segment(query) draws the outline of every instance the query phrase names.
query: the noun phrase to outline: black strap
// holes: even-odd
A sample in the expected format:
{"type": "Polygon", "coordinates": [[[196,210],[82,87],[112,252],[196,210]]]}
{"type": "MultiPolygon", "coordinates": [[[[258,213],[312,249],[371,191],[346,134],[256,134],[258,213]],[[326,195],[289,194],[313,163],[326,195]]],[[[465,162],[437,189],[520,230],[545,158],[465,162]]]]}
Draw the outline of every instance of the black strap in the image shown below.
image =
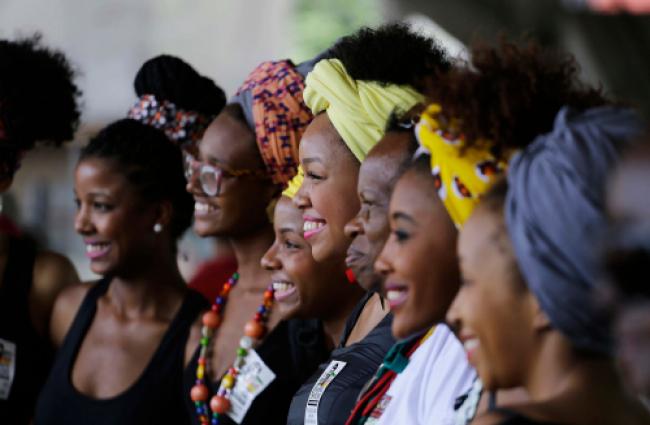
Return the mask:
{"type": "Polygon", "coordinates": [[[495,411],[498,409],[497,406],[497,395],[496,391],[490,391],[488,394],[488,411],[495,411]]]}

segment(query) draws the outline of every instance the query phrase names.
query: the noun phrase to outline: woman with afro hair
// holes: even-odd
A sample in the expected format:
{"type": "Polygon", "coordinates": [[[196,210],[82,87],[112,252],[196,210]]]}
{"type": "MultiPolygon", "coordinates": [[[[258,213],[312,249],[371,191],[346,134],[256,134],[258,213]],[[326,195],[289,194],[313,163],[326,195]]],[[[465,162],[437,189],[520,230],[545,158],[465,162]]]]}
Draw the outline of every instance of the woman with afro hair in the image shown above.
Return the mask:
{"type": "MultiPolygon", "coordinates": [[[[426,91],[429,103],[415,130],[420,146],[417,159],[398,181],[392,194],[389,212],[391,234],[375,265],[388,282],[385,289],[394,314],[393,331],[401,340],[375,377],[375,381],[361,397],[348,423],[394,423],[399,419],[409,423],[453,423],[455,402],[449,397],[443,406],[441,395],[460,390],[449,385],[447,376],[457,372],[472,354],[473,341],[463,346],[445,324],[446,314],[461,284],[456,247],[459,232],[482,196],[505,171],[512,152],[532,143],[537,136],[551,131],[559,111],[568,106],[578,113],[611,104],[599,91],[580,84],[574,58],[555,51],[545,50],[533,43],[519,44],[503,40],[496,46],[483,44],[472,47],[469,64],[461,64],[438,76],[426,91]]],[[[480,386],[477,380],[460,415],[472,417],[475,412],[480,386]]]]}
{"type": "MultiPolygon", "coordinates": [[[[24,235],[7,219],[0,215],[0,423],[20,425],[29,423],[32,417],[37,395],[45,381],[55,353],[49,338],[49,318],[57,295],[65,286],[79,281],[76,272],[67,258],[51,252],[37,251],[34,242],[24,235]]],[[[10,187],[23,155],[40,143],[50,143],[57,146],[72,139],[78,125],[80,113],[78,103],[80,92],[74,81],[75,73],[64,54],[42,45],[39,36],[16,40],[0,40],[0,195],[10,187]]]]}
{"type": "Polygon", "coordinates": [[[439,104],[432,108],[419,136],[431,155],[431,163],[442,163],[442,142],[456,141],[459,154],[450,159],[458,166],[440,167],[435,174],[449,190],[440,197],[450,214],[468,219],[457,237],[462,285],[446,316],[463,343],[470,361],[476,368],[484,389],[492,393],[517,386],[526,390],[528,400],[493,399],[488,413],[478,415],[473,424],[648,424],[650,419],[647,411],[624,385],[615,358],[611,319],[603,312],[594,297],[602,280],[598,249],[607,224],[605,206],[605,186],[625,147],[642,134],[644,125],[636,110],[606,100],[599,91],[579,83],[576,63],[570,56],[543,49],[531,42],[519,45],[502,40],[498,47],[480,46],[474,49],[472,68],[457,73],[431,95],[439,104]],[[480,203],[471,216],[466,205],[480,203]],[[493,187],[484,183],[504,174],[493,187]],[[462,187],[461,199],[453,189],[462,187]],[[453,186],[445,183],[454,175],[453,186]],[[460,160],[471,167],[460,168],[460,160]]]}

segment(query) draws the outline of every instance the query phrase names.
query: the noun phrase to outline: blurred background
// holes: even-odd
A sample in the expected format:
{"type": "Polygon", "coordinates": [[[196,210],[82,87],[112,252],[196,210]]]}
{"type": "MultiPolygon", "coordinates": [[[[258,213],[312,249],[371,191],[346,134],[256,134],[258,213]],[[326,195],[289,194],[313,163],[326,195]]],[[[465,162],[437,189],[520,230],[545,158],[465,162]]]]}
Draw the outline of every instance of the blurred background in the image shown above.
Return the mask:
{"type": "MultiPolygon", "coordinates": [[[[648,0],[127,0],[96,1],[80,0],[0,0],[0,38],[13,38],[40,32],[46,44],[63,50],[79,71],[78,83],[83,91],[82,125],[74,142],[62,149],[42,147],[28,154],[10,192],[2,197],[4,212],[37,238],[42,246],[64,253],[72,259],[83,279],[91,278],[80,238],[73,231],[74,205],[72,191],[72,176],[79,149],[93,133],[112,120],[123,117],[136,100],[132,85],[135,74],[144,60],[162,53],[177,55],[193,65],[199,72],[212,78],[230,97],[252,68],[261,61],[288,57],[297,62],[309,58],[327,47],[337,38],[365,25],[376,25],[386,21],[403,20],[439,40],[452,56],[465,58],[464,45],[480,38],[494,39],[501,33],[516,35],[528,34],[548,45],[564,48],[577,56],[585,81],[601,84],[608,93],[638,106],[650,117],[650,18],[648,0]]],[[[196,264],[212,254],[212,245],[188,235],[181,246],[181,264],[187,276],[191,274],[196,264]]]]}

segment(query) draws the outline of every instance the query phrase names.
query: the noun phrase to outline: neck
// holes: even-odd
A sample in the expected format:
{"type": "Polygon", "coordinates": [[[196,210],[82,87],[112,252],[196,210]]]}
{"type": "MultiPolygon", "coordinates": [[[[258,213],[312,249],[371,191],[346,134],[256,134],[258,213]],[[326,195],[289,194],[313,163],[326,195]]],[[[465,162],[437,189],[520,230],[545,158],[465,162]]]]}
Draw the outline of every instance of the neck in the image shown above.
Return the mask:
{"type": "Polygon", "coordinates": [[[566,338],[557,332],[551,332],[556,335],[548,335],[544,340],[535,356],[524,384],[532,400],[541,401],[554,399],[563,394],[590,393],[603,389],[611,393],[622,386],[612,361],[604,357],[597,356],[589,357],[580,354],[574,350],[566,338]]]}
{"type": "Polygon", "coordinates": [[[330,312],[330,314],[321,318],[326,339],[326,345],[331,349],[337,347],[341,340],[345,325],[352,311],[364,293],[363,289],[356,285],[352,286],[345,278],[331,284],[338,285],[346,285],[352,287],[336,303],[338,308],[330,312]]]}
{"type": "Polygon", "coordinates": [[[186,286],[175,262],[162,261],[136,274],[132,274],[128,276],[117,274],[112,278],[108,294],[111,302],[118,312],[128,317],[140,317],[144,315],[169,318],[170,311],[175,309],[181,296],[186,290],[186,286]]]}
{"type": "Polygon", "coordinates": [[[253,234],[239,237],[233,237],[229,239],[237,262],[240,280],[237,286],[243,289],[252,290],[265,289],[268,285],[270,281],[270,273],[262,268],[260,263],[263,256],[273,243],[274,239],[273,227],[269,224],[253,234]]]}

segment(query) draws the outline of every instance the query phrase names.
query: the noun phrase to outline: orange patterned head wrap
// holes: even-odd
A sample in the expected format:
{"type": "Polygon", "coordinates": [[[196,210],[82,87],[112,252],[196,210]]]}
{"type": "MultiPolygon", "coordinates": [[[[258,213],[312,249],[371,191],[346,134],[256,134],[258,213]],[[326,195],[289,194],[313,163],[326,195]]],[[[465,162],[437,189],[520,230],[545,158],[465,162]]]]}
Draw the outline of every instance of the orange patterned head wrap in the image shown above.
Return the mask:
{"type": "Polygon", "coordinates": [[[298,146],[303,133],[313,118],[311,111],[303,102],[304,78],[290,60],[264,62],[254,69],[237,92],[234,101],[241,105],[248,122],[255,132],[257,142],[262,158],[273,181],[284,187],[296,173],[298,162],[298,146]]]}

